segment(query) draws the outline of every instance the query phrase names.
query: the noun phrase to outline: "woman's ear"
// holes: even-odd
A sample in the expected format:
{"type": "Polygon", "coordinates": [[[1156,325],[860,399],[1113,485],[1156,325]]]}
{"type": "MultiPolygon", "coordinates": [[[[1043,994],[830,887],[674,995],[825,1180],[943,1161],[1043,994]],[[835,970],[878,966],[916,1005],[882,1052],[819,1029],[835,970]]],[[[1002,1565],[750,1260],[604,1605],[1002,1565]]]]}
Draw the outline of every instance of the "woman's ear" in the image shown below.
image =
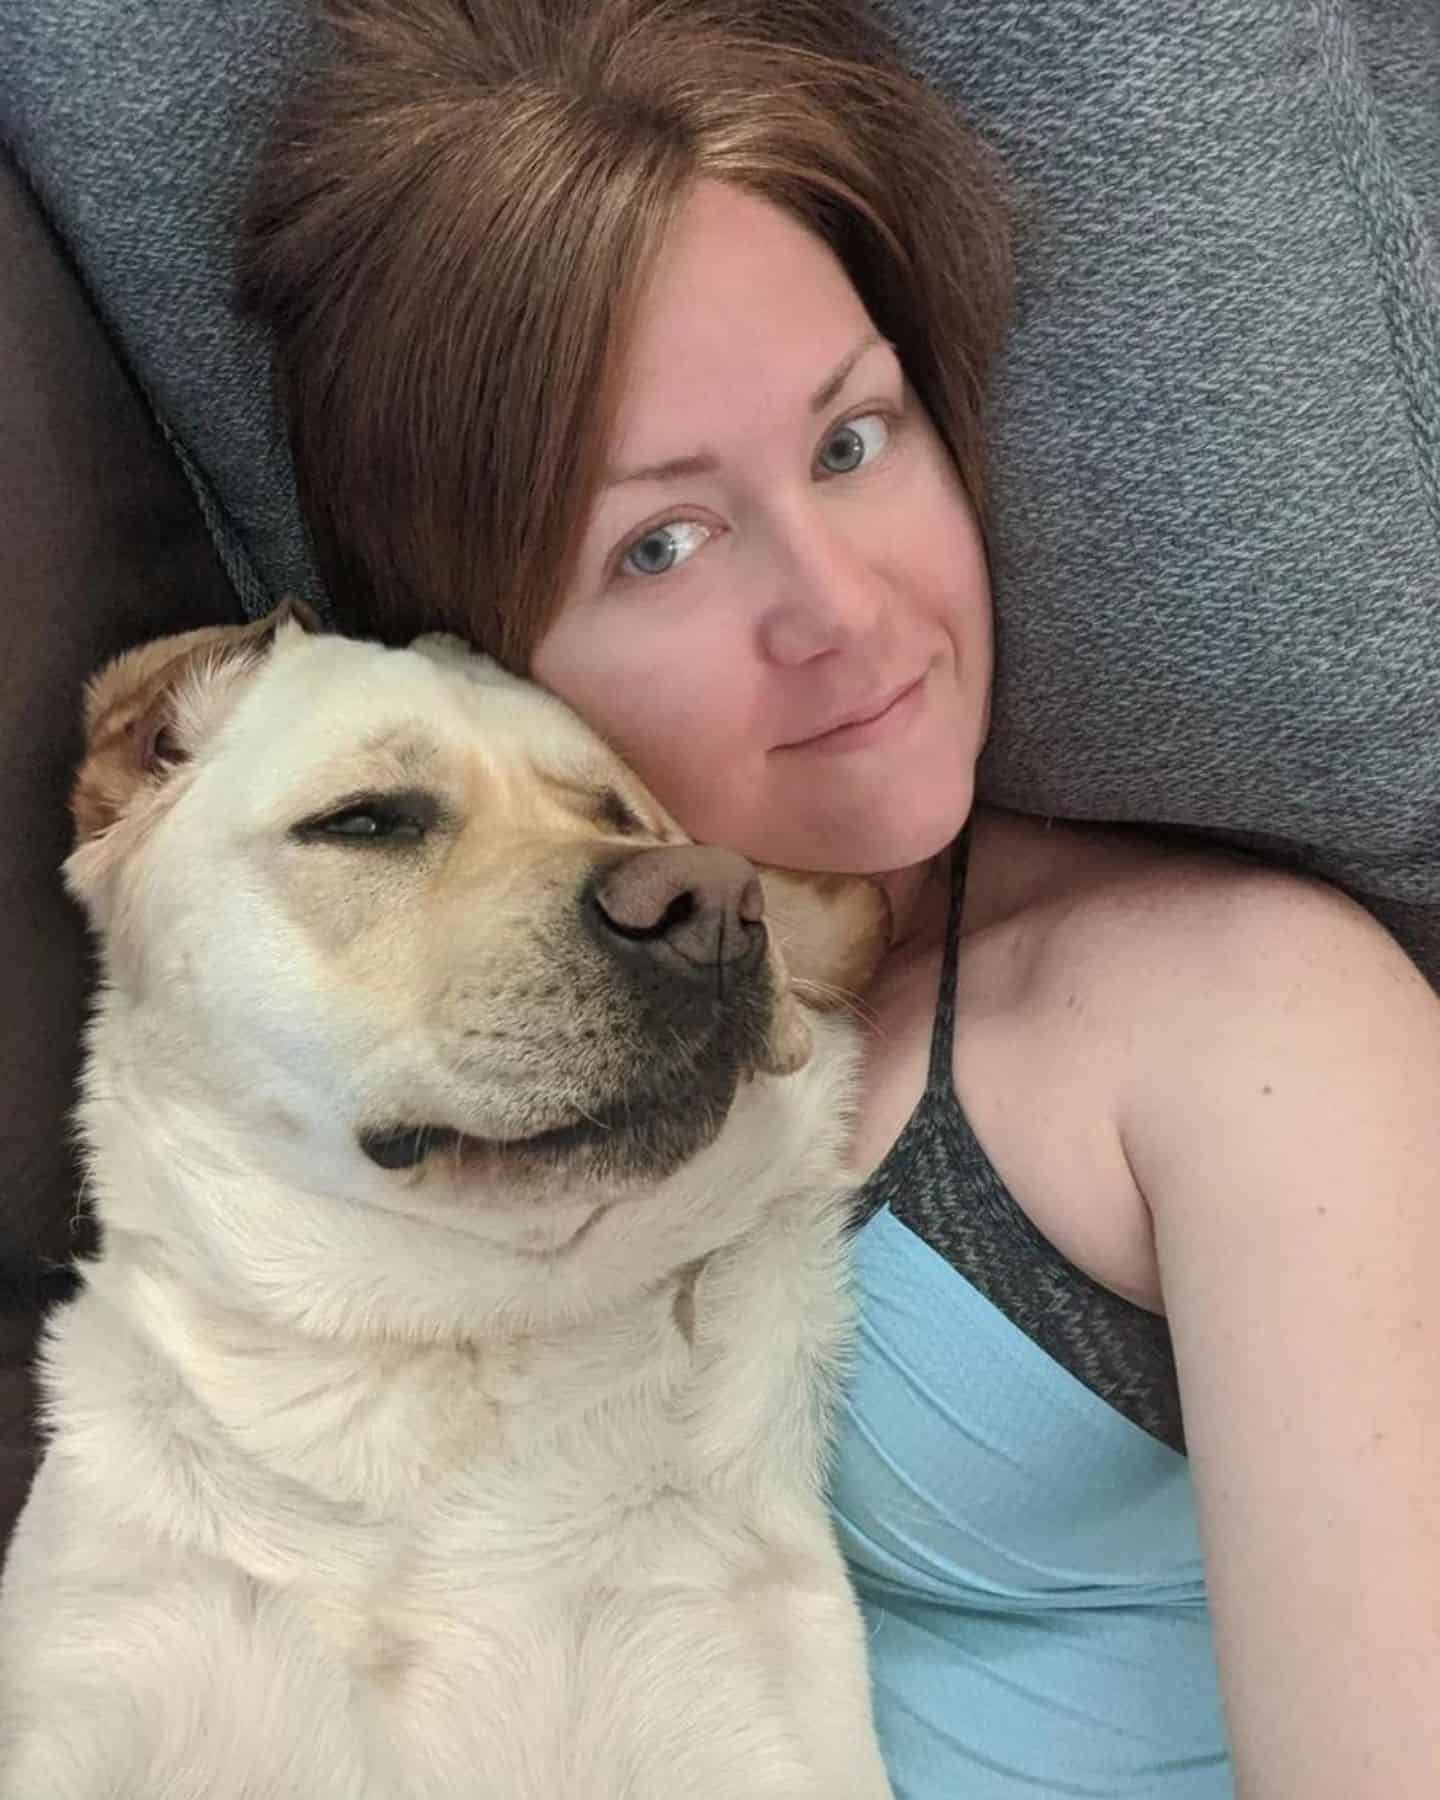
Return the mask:
{"type": "Polygon", "coordinates": [[[70,797],[77,847],[83,846],[116,825],[141,797],[157,793],[171,773],[189,761],[222,715],[237,683],[255,671],[285,633],[321,630],[317,616],[306,603],[287,598],[262,619],[241,626],[214,626],[156,640],[128,651],[100,671],[88,685],[85,701],[85,751],[70,797]]]}

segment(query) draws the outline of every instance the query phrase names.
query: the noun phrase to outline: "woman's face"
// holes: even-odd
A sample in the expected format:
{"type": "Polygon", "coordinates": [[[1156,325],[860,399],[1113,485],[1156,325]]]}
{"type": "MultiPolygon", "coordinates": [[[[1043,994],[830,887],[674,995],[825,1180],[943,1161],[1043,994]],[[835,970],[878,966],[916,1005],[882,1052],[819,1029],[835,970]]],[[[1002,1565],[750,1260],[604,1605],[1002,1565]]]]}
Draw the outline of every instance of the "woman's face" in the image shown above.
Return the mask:
{"type": "Polygon", "coordinates": [[[903,869],[936,853],[966,818],[987,717],[992,648],[988,580],[977,526],[948,454],[834,255],[816,238],[771,204],[711,182],[694,191],[665,244],[639,314],[607,465],[566,603],[533,657],[532,672],[611,742],[692,836],[786,867],[870,873],[903,869]]]}

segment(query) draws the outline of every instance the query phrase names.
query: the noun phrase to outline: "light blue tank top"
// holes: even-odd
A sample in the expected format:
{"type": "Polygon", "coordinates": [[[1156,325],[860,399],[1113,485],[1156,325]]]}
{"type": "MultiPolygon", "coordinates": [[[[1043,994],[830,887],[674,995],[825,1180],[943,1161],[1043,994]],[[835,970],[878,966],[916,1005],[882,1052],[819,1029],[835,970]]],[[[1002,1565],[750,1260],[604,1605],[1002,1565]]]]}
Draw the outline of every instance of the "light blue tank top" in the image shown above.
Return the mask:
{"type": "Polygon", "coordinates": [[[862,1311],[856,1358],[842,1407],[831,1493],[839,1530],[867,1621],[878,1731],[898,1800],[1037,1800],[1038,1796],[1132,1797],[1147,1800],[1232,1800],[1233,1785],[1221,1714],[1193,1493],[1180,1434],[1173,1361],[1164,1322],[1101,1288],[1044,1240],[1006,1191],[962,1115],[951,1078],[955,949],[963,885],[963,847],[958,863],[927,1091],[908,1127],[863,1193],[853,1251],[862,1311]]]}

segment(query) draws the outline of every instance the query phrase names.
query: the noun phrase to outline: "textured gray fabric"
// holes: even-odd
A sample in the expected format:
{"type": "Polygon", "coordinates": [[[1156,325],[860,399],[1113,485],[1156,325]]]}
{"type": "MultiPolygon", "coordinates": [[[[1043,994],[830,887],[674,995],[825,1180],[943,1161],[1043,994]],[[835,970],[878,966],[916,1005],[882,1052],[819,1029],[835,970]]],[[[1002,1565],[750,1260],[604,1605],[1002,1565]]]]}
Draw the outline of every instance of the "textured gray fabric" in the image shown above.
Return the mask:
{"type": "MultiPolygon", "coordinates": [[[[1019,314],[997,405],[995,555],[1001,650],[995,731],[982,776],[990,798],[1034,813],[1175,823],[1254,841],[1330,874],[1366,897],[1440,977],[1440,328],[1440,5],[1424,0],[881,0],[908,50],[997,145],[1010,168],[1019,229],[1019,314]]],[[[226,555],[251,598],[315,586],[266,395],[262,351],[229,314],[226,233],[262,117],[304,41],[300,0],[20,0],[0,58],[0,128],[13,142],[132,365],[200,481],[226,555]]]]}
{"type": "Polygon", "coordinates": [[[10,145],[84,280],[98,312],[153,406],[192,482],[224,563],[248,611],[262,611],[283,592],[318,593],[269,388],[267,352],[262,338],[236,318],[231,304],[233,224],[259,141],[274,109],[275,95],[304,53],[308,35],[301,0],[5,0],[0,12],[0,138],[10,145]]]}
{"type": "Polygon", "coordinates": [[[953,1075],[956,971],[969,833],[957,844],[944,952],[926,1087],[904,1130],[856,1198],[855,1229],[883,1206],[941,1256],[969,1284],[1085,1386],[1135,1424],[1180,1453],[1186,1451],[1178,1379],[1168,1322],[1099,1284],[1044,1237],[1011,1194],[976,1137],[956,1093],[953,1075]]]}

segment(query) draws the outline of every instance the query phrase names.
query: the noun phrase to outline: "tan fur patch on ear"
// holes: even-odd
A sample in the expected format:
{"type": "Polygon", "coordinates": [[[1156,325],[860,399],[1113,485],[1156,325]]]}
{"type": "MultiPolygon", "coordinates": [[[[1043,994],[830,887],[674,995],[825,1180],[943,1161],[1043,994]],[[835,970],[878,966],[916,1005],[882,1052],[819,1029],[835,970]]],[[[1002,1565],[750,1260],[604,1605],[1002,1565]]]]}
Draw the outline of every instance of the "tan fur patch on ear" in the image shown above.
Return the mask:
{"type": "Polygon", "coordinates": [[[798,873],[766,867],[761,870],[767,918],[773,941],[799,1000],[814,1011],[829,1011],[847,1005],[863,991],[889,947],[892,930],[890,905],[880,884],[868,878],[843,875],[798,873]]]}
{"type": "Polygon", "coordinates": [[[256,661],[288,620],[311,630],[314,616],[308,607],[287,600],[262,619],[244,625],[209,627],[162,638],[123,653],[91,679],[85,695],[86,749],[71,792],[71,813],[78,842],[83,843],[114,825],[143,790],[185,758],[186,750],[177,733],[180,697],[184,688],[243,659],[247,666],[256,661]]]}

